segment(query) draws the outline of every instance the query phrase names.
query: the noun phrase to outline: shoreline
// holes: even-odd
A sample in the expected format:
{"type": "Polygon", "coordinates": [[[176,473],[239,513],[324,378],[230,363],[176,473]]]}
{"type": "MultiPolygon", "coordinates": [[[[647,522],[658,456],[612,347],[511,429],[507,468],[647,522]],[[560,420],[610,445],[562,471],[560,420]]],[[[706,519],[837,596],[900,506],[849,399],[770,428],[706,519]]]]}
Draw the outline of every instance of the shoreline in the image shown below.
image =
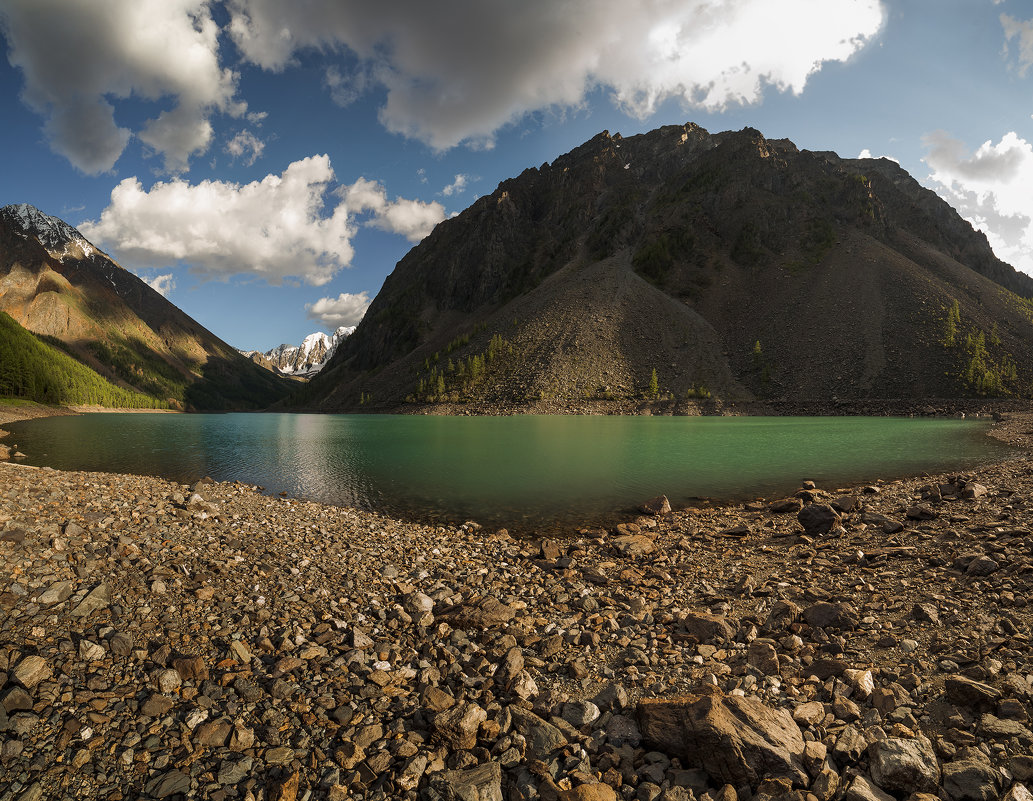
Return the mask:
{"type": "Polygon", "coordinates": [[[181,485],[164,479],[0,465],[0,556],[10,568],[0,591],[0,670],[7,670],[0,715],[4,768],[0,797],[296,799],[475,797],[575,799],[639,797],[725,801],[809,792],[822,801],[853,798],[870,786],[901,794],[939,791],[958,801],[953,776],[977,776],[988,795],[1033,778],[1033,734],[1025,725],[1033,696],[1029,593],[1033,588],[1033,479],[1030,453],[966,473],[906,479],[865,487],[804,487],[792,497],[648,516],[563,540],[521,540],[476,526],[423,526],[363,511],[265,495],[241,483],[181,485]],[[708,728],[713,761],[664,737],[657,720],[687,720],[700,703],[771,740],[779,758],[735,750],[708,728]],[[919,778],[887,779],[877,742],[903,749],[925,767],[919,778]],[[832,527],[804,529],[805,507],[832,527]]]}

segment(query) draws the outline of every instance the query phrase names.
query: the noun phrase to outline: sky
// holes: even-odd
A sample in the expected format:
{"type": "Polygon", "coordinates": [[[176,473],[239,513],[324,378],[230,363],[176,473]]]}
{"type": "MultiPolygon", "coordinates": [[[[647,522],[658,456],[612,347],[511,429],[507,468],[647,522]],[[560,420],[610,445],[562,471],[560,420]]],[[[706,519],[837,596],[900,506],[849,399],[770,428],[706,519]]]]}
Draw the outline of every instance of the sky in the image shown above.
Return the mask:
{"type": "Polygon", "coordinates": [[[241,349],[267,349],[357,322],[397,261],[437,225],[526,168],[552,161],[603,130],[627,136],[690,120],[713,132],[754,127],[770,138],[789,138],[802,148],[895,159],[921,183],[939,194],[987,236],[998,257],[1033,275],[1033,5],[1027,0],[401,0],[377,3],[349,0],[0,0],[0,205],[26,202],[63,219],[224,340],[241,349]]]}

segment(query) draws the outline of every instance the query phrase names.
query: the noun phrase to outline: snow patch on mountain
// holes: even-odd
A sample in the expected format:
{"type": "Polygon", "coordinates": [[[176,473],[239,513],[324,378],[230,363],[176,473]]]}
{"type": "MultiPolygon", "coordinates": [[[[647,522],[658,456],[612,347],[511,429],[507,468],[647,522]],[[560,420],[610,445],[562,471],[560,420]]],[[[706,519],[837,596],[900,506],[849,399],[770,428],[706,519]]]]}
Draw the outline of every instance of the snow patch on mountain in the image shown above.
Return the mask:
{"type": "Polygon", "coordinates": [[[301,345],[297,346],[286,343],[264,353],[257,351],[240,351],[243,355],[256,361],[262,363],[256,356],[270,363],[274,371],[293,376],[310,376],[320,371],[333,355],[341,341],[355,330],[355,326],[345,326],[337,329],[332,336],[321,332],[316,332],[305,337],[301,345]]]}
{"type": "Polygon", "coordinates": [[[0,207],[0,218],[12,225],[22,236],[35,239],[54,258],[61,260],[68,258],[87,258],[100,252],[79,231],[58,218],[46,214],[30,204],[22,203],[0,207]]]}

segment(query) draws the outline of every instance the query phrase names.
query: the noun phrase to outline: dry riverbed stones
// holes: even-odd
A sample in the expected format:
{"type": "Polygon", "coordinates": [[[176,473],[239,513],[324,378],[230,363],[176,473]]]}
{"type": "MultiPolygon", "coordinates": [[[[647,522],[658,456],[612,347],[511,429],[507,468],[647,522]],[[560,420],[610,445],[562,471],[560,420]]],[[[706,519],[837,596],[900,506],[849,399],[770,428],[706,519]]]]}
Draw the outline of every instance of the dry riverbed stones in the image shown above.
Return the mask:
{"type": "Polygon", "coordinates": [[[151,478],[0,467],[0,799],[341,799],[617,801],[842,801],[1028,801],[1033,774],[1033,654],[1029,640],[1033,583],[1033,462],[1021,456],[970,475],[948,475],[852,488],[804,486],[792,497],[677,511],[660,495],[612,530],[586,528],[561,538],[519,539],[471,524],[432,527],[292,499],[264,497],[254,486],[205,482],[189,487],[151,478]]]}

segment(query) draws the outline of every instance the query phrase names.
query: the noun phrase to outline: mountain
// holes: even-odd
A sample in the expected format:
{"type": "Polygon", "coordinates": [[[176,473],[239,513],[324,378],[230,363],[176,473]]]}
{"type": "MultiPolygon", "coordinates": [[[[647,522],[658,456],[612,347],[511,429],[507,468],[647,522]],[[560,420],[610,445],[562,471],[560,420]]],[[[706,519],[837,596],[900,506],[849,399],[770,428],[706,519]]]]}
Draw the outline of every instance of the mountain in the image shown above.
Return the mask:
{"type": "Polygon", "coordinates": [[[284,344],[264,353],[257,351],[240,351],[243,355],[262,367],[284,375],[296,377],[309,377],[320,371],[328,360],[332,357],[341,341],[355,330],[354,326],[338,327],[332,336],[321,332],[316,332],[305,337],[300,346],[284,344]]]}
{"type": "Polygon", "coordinates": [[[291,385],[257,367],[169,302],[139,278],[122,268],[66,223],[27,204],[0,207],[0,309],[29,331],[58,341],[70,355],[119,386],[145,394],[175,408],[208,409],[265,408],[285,395],[291,385]]]}
{"type": "Polygon", "coordinates": [[[894,162],[884,159],[844,159],[833,153],[801,150],[788,140],[770,140],[754,129],[712,134],[691,123],[626,138],[604,132],[549,164],[526,170],[436,229],[397,264],[356,329],[317,378],[291,398],[295,406],[322,409],[463,410],[627,410],[667,399],[668,404],[694,399],[801,401],[1029,396],[1033,380],[1033,280],[995,257],[984,236],[894,162]]]}

